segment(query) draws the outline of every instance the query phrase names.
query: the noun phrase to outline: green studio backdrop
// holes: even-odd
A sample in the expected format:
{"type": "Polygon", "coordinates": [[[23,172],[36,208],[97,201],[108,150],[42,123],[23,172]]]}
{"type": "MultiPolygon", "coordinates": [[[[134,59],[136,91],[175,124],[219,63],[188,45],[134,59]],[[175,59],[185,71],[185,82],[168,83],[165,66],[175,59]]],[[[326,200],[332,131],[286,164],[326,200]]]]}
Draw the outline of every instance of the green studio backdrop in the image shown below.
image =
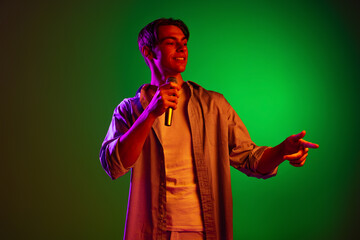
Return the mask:
{"type": "Polygon", "coordinates": [[[128,197],[129,173],[113,182],[102,169],[98,157],[100,147],[109,126],[114,108],[124,98],[133,96],[140,85],[149,82],[150,72],[138,50],[137,37],[139,30],[149,22],[160,17],[181,18],[190,28],[189,55],[187,69],[183,75],[184,79],[195,81],[207,89],[221,92],[235,109],[247,127],[254,142],[260,145],[275,146],[290,135],[307,130],[305,139],[320,144],[320,149],[311,150],[304,168],[295,168],[286,163],[280,165],[277,177],[265,180],[250,178],[235,170],[231,169],[234,209],[234,239],[349,239],[360,234],[355,221],[359,213],[358,142],[359,65],[360,51],[359,47],[358,6],[346,1],[268,1],[264,0],[184,1],[180,2],[139,0],[135,1],[33,1],[29,2],[5,1],[0,4],[1,48],[1,147],[3,167],[1,176],[2,190],[2,213],[0,229],[2,239],[122,239],[128,197]]]}

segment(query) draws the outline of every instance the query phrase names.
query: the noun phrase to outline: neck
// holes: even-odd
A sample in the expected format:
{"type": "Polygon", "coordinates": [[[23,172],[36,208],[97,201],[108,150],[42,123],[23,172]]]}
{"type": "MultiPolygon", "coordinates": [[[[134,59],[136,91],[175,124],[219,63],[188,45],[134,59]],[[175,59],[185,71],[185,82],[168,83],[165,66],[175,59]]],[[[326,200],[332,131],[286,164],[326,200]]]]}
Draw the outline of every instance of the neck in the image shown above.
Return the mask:
{"type": "Polygon", "coordinates": [[[170,74],[162,74],[157,71],[151,71],[151,85],[159,86],[167,82],[165,81],[170,77],[175,77],[177,80],[177,84],[181,87],[184,82],[182,77],[181,74],[182,73],[170,74]]]}

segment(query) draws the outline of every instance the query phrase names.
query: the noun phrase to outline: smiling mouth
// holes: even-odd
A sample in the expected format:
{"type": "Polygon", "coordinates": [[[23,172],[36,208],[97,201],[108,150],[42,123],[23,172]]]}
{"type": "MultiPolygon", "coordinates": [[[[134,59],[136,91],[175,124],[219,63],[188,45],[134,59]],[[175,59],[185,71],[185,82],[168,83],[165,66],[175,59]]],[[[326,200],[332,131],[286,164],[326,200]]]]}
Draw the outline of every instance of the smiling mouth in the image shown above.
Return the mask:
{"type": "Polygon", "coordinates": [[[182,57],[178,57],[173,59],[183,61],[186,59],[182,57]]]}

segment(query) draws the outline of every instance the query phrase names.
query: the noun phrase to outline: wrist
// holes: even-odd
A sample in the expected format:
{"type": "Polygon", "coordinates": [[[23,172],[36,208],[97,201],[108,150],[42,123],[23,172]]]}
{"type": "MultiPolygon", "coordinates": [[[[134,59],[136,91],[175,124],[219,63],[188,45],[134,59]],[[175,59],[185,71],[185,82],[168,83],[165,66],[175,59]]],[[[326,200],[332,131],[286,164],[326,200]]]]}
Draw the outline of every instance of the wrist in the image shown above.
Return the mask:
{"type": "Polygon", "coordinates": [[[285,141],[284,141],[277,146],[278,148],[278,155],[284,162],[284,156],[286,155],[285,150],[285,141]]]}
{"type": "Polygon", "coordinates": [[[158,116],[152,111],[151,112],[149,108],[148,108],[144,110],[145,118],[146,119],[152,123],[155,121],[158,116]]]}
{"type": "Polygon", "coordinates": [[[284,160],[285,153],[285,149],[284,142],[281,143],[274,147],[270,148],[269,152],[272,153],[268,155],[270,155],[274,164],[277,165],[281,164],[284,160]]]}

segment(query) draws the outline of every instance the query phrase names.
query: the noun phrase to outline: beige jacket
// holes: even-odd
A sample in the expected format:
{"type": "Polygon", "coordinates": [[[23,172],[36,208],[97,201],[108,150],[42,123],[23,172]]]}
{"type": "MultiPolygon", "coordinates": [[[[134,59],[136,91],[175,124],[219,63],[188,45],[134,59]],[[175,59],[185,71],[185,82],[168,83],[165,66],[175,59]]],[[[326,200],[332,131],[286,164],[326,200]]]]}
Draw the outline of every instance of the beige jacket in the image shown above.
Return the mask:
{"type": "MultiPolygon", "coordinates": [[[[264,175],[256,172],[258,161],[267,147],[258,147],[252,141],[246,128],[240,118],[222,95],[215,92],[206,90],[195,83],[189,81],[185,83],[189,86],[191,93],[188,105],[188,113],[192,137],[195,171],[199,186],[204,230],[206,239],[233,239],[233,208],[230,171],[230,165],[249,176],[266,179],[277,174],[277,168],[271,173],[264,175]]],[[[166,219],[165,171],[162,144],[158,138],[159,124],[165,124],[156,119],[143,147],[142,152],[134,165],[127,169],[123,167],[122,162],[117,152],[118,140],[131,126],[140,115],[149,103],[144,96],[145,91],[149,85],[145,85],[140,88],[135,97],[123,100],[116,108],[107,134],[100,150],[100,160],[104,169],[112,179],[116,179],[131,170],[131,179],[124,239],[134,240],[151,239],[165,239],[166,219]]]]}

